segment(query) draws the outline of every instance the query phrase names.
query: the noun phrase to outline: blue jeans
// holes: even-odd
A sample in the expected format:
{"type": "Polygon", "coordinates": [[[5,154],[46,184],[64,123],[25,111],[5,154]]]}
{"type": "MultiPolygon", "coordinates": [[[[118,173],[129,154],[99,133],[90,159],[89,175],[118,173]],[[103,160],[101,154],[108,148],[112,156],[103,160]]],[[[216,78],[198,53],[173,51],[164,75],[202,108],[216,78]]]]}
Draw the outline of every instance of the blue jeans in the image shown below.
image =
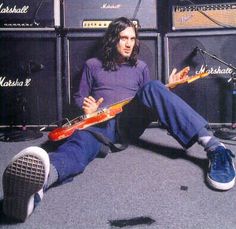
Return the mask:
{"type": "MultiPolygon", "coordinates": [[[[204,119],[180,98],[166,88],[163,84],[158,81],[150,81],[141,88],[131,102],[126,105],[123,112],[115,119],[109,121],[99,126],[91,127],[91,129],[101,133],[110,139],[114,143],[123,139],[123,141],[131,141],[138,138],[152,121],[158,120],[169,132],[183,147],[188,148],[197,141],[197,135],[199,131],[207,125],[207,121],[204,119]]],[[[60,183],[75,175],[83,172],[86,167],[99,153],[102,144],[89,132],[85,130],[80,131],[75,131],[71,137],[54,152],[49,154],[51,163],[57,168],[60,183]]]]}

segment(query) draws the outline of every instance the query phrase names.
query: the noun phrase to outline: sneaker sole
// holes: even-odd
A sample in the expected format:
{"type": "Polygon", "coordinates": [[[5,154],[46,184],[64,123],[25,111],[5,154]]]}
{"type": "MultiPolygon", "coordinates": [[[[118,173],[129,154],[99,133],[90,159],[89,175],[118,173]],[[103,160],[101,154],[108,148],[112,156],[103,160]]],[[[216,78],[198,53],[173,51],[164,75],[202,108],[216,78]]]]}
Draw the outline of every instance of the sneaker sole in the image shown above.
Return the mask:
{"type": "Polygon", "coordinates": [[[34,194],[40,190],[43,186],[46,181],[49,171],[49,159],[47,153],[42,149],[38,147],[28,147],[15,156],[4,172],[3,177],[3,188],[4,196],[3,207],[3,211],[8,217],[23,221],[31,214],[34,208],[34,194]]]}
{"type": "Polygon", "coordinates": [[[207,180],[210,185],[214,188],[218,190],[220,190],[225,191],[230,189],[234,187],[235,183],[235,178],[231,181],[227,183],[220,183],[213,180],[207,175],[207,180]]]}

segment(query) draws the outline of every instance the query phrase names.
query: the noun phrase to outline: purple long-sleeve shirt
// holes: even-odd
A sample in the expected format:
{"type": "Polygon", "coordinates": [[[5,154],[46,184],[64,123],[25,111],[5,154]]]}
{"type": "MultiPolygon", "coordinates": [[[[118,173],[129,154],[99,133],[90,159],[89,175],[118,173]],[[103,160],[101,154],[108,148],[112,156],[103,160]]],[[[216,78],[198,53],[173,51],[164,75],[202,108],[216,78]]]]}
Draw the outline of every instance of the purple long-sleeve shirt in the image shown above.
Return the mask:
{"type": "Polygon", "coordinates": [[[105,71],[100,60],[96,58],[87,60],[84,67],[80,84],[78,91],[74,95],[75,102],[81,109],[83,102],[84,98],[90,95],[97,99],[103,96],[104,100],[100,107],[104,107],[123,100],[128,98],[132,98],[136,94],[137,90],[141,88],[144,84],[150,80],[150,76],[148,66],[142,61],[138,59],[137,65],[133,67],[125,63],[118,67],[117,71],[105,71]]]}

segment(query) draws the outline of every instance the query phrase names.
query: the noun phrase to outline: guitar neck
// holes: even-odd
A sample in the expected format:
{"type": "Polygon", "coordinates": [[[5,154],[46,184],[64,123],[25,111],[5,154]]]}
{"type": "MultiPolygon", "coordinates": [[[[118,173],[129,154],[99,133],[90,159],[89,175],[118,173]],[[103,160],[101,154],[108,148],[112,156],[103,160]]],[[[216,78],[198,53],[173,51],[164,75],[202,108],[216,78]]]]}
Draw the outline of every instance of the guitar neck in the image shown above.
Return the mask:
{"type": "Polygon", "coordinates": [[[171,89],[175,88],[178,85],[186,83],[191,83],[196,80],[207,76],[210,74],[206,72],[202,72],[204,73],[200,73],[195,75],[191,77],[187,77],[186,79],[179,80],[175,82],[166,84],[166,88],[167,87],[171,89]]]}

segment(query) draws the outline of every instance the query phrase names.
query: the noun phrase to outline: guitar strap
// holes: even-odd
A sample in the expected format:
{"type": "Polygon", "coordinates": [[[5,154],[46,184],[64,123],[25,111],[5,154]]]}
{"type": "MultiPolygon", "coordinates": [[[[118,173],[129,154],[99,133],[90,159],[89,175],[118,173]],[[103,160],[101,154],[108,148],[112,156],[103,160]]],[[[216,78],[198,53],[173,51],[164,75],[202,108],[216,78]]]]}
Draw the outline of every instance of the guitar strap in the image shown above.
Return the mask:
{"type": "Polygon", "coordinates": [[[88,128],[82,131],[88,131],[90,133],[98,140],[102,143],[102,146],[99,153],[99,157],[105,158],[106,157],[108,153],[112,153],[117,152],[124,150],[128,147],[128,143],[112,143],[110,139],[102,134],[102,133],[92,130],[88,128]]]}

